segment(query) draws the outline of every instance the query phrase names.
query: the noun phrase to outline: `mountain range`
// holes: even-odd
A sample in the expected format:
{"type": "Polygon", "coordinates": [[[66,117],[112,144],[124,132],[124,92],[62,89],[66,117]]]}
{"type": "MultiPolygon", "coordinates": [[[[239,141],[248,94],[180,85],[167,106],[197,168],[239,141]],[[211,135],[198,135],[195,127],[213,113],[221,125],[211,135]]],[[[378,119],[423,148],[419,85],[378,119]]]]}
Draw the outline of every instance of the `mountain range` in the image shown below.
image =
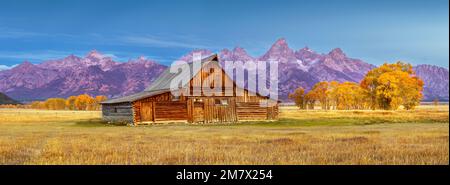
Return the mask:
{"type": "MultiPolygon", "coordinates": [[[[115,61],[110,57],[104,55],[94,49],[83,57],[71,55],[61,59],[45,61],[39,64],[33,64],[26,61],[8,70],[0,71],[0,91],[15,99],[25,101],[55,97],[66,97],[83,93],[87,93],[91,95],[106,95],[111,98],[127,95],[141,91],[152,83],[167,66],[160,64],[153,60],[142,57],[124,62],[115,61]]],[[[341,82],[346,81],[359,82],[367,72],[376,66],[355,58],[348,57],[340,48],[335,48],[328,53],[320,54],[306,47],[296,50],[290,48],[285,39],[278,39],[265,54],[259,57],[250,56],[244,48],[238,47],[231,50],[223,49],[218,53],[221,64],[227,61],[263,61],[271,60],[278,61],[279,73],[279,92],[282,100],[286,100],[288,94],[301,85],[308,90],[317,82],[336,80],[341,82]]],[[[449,96],[449,70],[442,67],[425,64],[414,66],[416,73],[424,82],[424,100],[431,100],[435,98],[448,101],[449,96]]],[[[187,61],[192,60],[192,54],[199,51],[204,57],[213,53],[208,50],[194,50],[179,59],[187,61]]]]}

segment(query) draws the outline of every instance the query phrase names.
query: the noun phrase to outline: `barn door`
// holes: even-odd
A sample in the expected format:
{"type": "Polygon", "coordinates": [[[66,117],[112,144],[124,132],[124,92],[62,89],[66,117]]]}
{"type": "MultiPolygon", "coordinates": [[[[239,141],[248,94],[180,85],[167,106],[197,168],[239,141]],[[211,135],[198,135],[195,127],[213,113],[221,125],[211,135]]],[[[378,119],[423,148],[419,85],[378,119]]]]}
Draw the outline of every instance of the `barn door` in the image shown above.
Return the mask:
{"type": "Polygon", "coordinates": [[[236,108],[235,99],[233,98],[207,98],[204,102],[204,119],[206,123],[218,122],[221,123],[235,122],[237,121],[236,112],[236,108]]]}
{"type": "Polygon", "coordinates": [[[194,103],[193,114],[193,121],[196,122],[204,122],[204,103],[202,102],[194,102],[193,105],[194,103]]]}
{"type": "Polygon", "coordinates": [[[153,102],[142,102],[141,109],[140,108],[141,121],[144,122],[154,121],[153,114],[153,102]]]}

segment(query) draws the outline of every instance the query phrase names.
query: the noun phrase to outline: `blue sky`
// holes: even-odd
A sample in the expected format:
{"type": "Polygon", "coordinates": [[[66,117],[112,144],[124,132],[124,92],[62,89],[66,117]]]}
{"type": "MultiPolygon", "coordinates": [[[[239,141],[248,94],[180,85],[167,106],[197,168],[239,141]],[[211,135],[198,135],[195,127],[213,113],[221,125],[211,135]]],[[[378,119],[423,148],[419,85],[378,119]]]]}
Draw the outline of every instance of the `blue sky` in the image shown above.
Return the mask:
{"type": "Polygon", "coordinates": [[[218,51],[224,48],[244,47],[252,56],[261,56],[278,38],[285,38],[292,49],[299,49],[306,46],[320,53],[328,53],[332,48],[341,47],[350,57],[362,59],[373,64],[401,60],[416,64],[433,64],[448,68],[449,56],[449,0],[323,0],[287,1],[250,0],[208,1],[176,1],[100,0],[96,1],[90,0],[0,0],[0,65],[10,66],[28,60],[36,64],[43,60],[61,58],[70,54],[83,56],[89,51],[94,49],[123,61],[140,56],[146,56],[162,63],[167,64],[193,49],[203,48],[218,51]]]}

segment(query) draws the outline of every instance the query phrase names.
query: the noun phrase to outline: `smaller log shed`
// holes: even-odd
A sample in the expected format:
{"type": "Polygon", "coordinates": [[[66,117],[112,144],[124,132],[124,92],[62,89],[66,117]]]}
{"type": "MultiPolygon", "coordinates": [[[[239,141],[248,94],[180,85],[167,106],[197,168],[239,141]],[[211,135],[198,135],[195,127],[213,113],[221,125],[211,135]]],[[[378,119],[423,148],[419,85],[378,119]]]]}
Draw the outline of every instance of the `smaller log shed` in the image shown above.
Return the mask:
{"type": "MultiPolygon", "coordinates": [[[[102,102],[102,116],[105,121],[114,122],[124,122],[133,123],[134,125],[170,122],[203,123],[232,123],[241,121],[266,120],[274,120],[278,119],[278,102],[267,97],[253,93],[244,88],[237,87],[235,82],[230,78],[220,66],[218,62],[218,56],[215,54],[202,60],[202,67],[192,72],[192,78],[186,77],[190,79],[186,84],[182,84],[183,88],[191,88],[191,94],[182,95],[178,97],[173,96],[170,91],[170,82],[179,74],[170,73],[170,68],[165,71],[147,88],[142,92],[135,94],[102,102]],[[207,92],[215,94],[212,96],[205,96],[205,90],[201,87],[205,84],[214,84],[209,76],[218,74],[222,72],[222,84],[233,84],[233,93],[225,94],[225,87],[219,88],[214,92],[207,92]],[[194,96],[193,89],[201,89],[201,95],[194,96]],[[271,106],[260,106],[262,103],[271,106]],[[238,90],[244,93],[237,93],[238,90]]],[[[192,69],[192,62],[184,65],[188,65],[192,69]]]]}

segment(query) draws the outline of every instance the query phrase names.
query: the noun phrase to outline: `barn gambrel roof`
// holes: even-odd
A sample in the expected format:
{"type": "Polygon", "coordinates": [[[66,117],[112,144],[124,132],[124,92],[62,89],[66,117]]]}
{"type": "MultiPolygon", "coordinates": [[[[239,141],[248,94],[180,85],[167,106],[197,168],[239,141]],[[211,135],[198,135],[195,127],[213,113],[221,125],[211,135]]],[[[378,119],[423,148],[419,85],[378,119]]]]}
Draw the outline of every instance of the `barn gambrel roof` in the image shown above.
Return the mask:
{"type": "MultiPolygon", "coordinates": [[[[118,98],[107,100],[100,103],[105,104],[126,103],[130,103],[135,101],[141,99],[168,92],[170,92],[170,84],[172,80],[180,74],[176,73],[170,73],[170,67],[161,73],[161,74],[154,82],[142,92],[118,98]]],[[[218,62],[218,57],[216,53],[210,56],[202,59],[202,65],[205,65],[211,62],[218,62]]],[[[202,69],[200,68],[192,72],[192,77],[190,74],[186,74],[186,76],[181,78],[188,78],[190,79],[198,73],[202,69]]],[[[189,69],[193,69],[193,62],[188,63],[183,63],[178,65],[188,65],[189,69]]],[[[186,87],[188,85],[187,81],[183,81],[182,87],[186,87]]]]}
{"type": "MultiPolygon", "coordinates": [[[[182,74],[175,73],[171,73],[169,68],[168,67],[159,77],[159,78],[154,81],[149,87],[144,90],[147,91],[168,90],[170,90],[170,85],[172,80],[176,77],[182,74]]],[[[216,54],[210,56],[203,59],[202,60],[202,65],[206,65],[210,63],[211,62],[217,62],[218,58],[216,54]]],[[[192,72],[192,75],[186,73],[185,75],[187,76],[182,76],[180,77],[184,79],[187,78],[191,79],[202,69],[200,68],[196,69],[193,70],[197,70],[192,72]]],[[[179,65],[188,65],[186,66],[179,66],[182,68],[186,67],[190,69],[193,69],[193,62],[189,62],[191,63],[184,63],[179,65]]],[[[181,85],[183,86],[181,87],[185,87],[189,84],[186,83],[181,85]]],[[[183,81],[183,83],[185,82],[187,81],[183,81]]]]}

